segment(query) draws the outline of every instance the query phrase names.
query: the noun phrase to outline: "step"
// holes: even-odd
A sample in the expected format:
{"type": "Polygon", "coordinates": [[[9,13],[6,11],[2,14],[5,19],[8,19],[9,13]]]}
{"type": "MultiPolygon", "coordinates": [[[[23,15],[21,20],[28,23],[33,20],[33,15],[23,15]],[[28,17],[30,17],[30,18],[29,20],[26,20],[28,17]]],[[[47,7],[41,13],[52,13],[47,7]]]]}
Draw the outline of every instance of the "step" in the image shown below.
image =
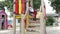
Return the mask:
{"type": "Polygon", "coordinates": [[[29,20],[29,23],[40,23],[40,20],[32,21],[34,20],[29,20]]]}
{"type": "Polygon", "coordinates": [[[35,21],[33,19],[29,19],[29,22],[40,22],[40,19],[35,21]]]}
{"type": "Polygon", "coordinates": [[[28,30],[38,30],[39,32],[40,28],[38,27],[34,27],[36,28],[28,28],[28,30]]]}
{"type": "Polygon", "coordinates": [[[37,26],[28,26],[28,28],[36,28],[41,26],[39,25],[37,26]]]}
{"type": "MultiPolygon", "coordinates": [[[[40,20],[40,18],[36,18],[36,20],[40,20]]],[[[33,20],[33,18],[28,18],[31,20],[33,20]]]]}
{"type": "Polygon", "coordinates": [[[31,23],[33,22],[29,22],[29,24],[40,24],[40,22],[36,23],[36,22],[31,23]]]}
{"type": "Polygon", "coordinates": [[[26,32],[26,34],[40,34],[40,32],[26,32]]]}
{"type": "Polygon", "coordinates": [[[40,26],[38,27],[28,27],[27,31],[28,30],[29,30],[32,31],[30,30],[39,31],[40,30],[40,26]]]}
{"type": "Polygon", "coordinates": [[[40,30],[28,29],[27,28],[27,32],[40,32],[40,30]]]}
{"type": "MultiPolygon", "coordinates": [[[[30,19],[28,20],[30,21],[34,21],[36,20],[30,19]]],[[[39,21],[41,20],[37,20],[35,21],[39,21]]]]}
{"type": "Polygon", "coordinates": [[[30,23],[29,26],[39,26],[40,24],[41,23],[37,23],[33,24],[35,23],[30,23]]]}

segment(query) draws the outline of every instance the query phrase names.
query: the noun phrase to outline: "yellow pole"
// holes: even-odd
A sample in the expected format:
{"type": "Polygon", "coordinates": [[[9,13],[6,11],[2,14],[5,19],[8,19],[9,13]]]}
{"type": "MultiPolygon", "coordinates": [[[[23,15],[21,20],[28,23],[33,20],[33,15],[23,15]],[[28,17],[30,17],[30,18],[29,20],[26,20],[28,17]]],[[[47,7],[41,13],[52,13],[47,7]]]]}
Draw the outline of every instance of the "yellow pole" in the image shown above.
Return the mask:
{"type": "Polygon", "coordinates": [[[26,33],[28,28],[29,22],[29,0],[25,0],[27,1],[26,4],[26,33]]]}
{"type": "Polygon", "coordinates": [[[22,10],[22,2],[23,1],[19,0],[19,14],[21,14],[22,10]]]}
{"type": "Polygon", "coordinates": [[[30,15],[27,15],[26,18],[26,33],[28,28],[29,22],[29,17],[28,16],[30,15]]]}

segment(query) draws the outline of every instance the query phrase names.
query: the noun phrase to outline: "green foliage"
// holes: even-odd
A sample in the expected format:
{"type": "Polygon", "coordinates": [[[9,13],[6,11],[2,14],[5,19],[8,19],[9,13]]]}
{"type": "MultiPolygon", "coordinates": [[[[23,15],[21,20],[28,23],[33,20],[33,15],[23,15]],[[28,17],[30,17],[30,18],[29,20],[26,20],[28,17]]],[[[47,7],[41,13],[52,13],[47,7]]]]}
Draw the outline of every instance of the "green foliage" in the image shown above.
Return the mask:
{"type": "Polygon", "coordinates": [[[48,26],[53,25],[54,21],[53,17],[54,18],[55,17],[49,16],[47,16],[46,25],[48,26]]]}
{"type": "Polygon", "coordinates": [[[50,2],[54,2],[56,0],[49,0],[50,2]]]}
{"type": "Polygon", "coordinates": [[[33,0],[33,6],[35,9],[39,9],[41,4],[41,0],[33,0]]]}
{"type": "Polygon", "coordinates": [[[0,10],[4,9],[4,7],[1,3],[0,6],[0,10]]]}
{"type": "Polygon", "coordinates": [[[50,0],[51,2],[51,6],[54,7],[52,8],[56,10],[56,13],[59,13],[60,11],[60,0],[52,0],[54,1],[50,0]]]}
{"type": "MultiPolygon", "coordinates": [[[[3,2],[0,2],[0,3],[2,6],[0,8],[3,8],[4,6],[8,6],[7,7],[10,12],[10,13],[13,12],[13,0],[7,0],[3,2]]],[[[11,14],[11,17],[12,17],[13,14],[11,14]]]]}
{"type": "Polygon", "coordinates": [[[3,2],[0,2],[1,5],[2,3],[2,6],[7,6],[10,11],[12,12],[13,10],[13,0],[7,0],[3,2]]]}

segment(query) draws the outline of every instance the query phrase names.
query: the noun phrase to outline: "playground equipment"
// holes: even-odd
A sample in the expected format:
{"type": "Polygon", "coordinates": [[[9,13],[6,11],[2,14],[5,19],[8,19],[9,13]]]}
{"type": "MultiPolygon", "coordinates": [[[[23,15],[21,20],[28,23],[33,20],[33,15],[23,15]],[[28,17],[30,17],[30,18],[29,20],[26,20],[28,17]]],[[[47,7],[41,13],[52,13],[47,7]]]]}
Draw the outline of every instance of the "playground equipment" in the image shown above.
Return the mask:
{"type": "MultiPolygon", "coordinates": [[[[43,28],[44,29],[43,27],[40,27],[40,24],[41,24],[41,26],[42,26],[42,23],[44,23],[44,14],[41,14],[41,16],[43,15],[43,17],[37,18],[35,17],[36,21],[33,20],[33,17],[34,15],[33,16],[29,15],[29,2],[33,0],[14,0],[14,2],[15,4],[14,4],[14,7],[15,7],[14,9],[16,10],[14,10],[14,34],[16,34],[16,22],[15,21],[16,21],[16,19],[20,19],[21,20],[21,24],[20,25],[21,25],[20,30],[21,30],[21,34],[29,34],[29,33],[32,34],[33,31],[33,34],[35,33],[35,34],[40,34],[41,30],[40,28],[43,28]],[[18,9],[18,8],[20,8],[18,9]],[[40,19],[42,19],[40,20],[40,19]],[[41,22],[43,22],[41,23],[41,22]],[[43,18],[43,19],[42,18],[43,18]],[[42,21],[41,20],[42,20],[42,21]],[[40,22],[41,21],[41,22],[40,22]]],[[[42,8],[45,8],[42,6],[42,8]]],[[[35,14],[36,12],[34,12],[35,14]]],[[[32,2],[30,3],[31,4],[32,2]]],[[[45,23],[44,26],[45,26],[45,23]]],[[[43,12],[44,12],[44,11],[43,12]]],[[[42,12],[41,13],[42,13],[42,12]]],[[[40,15],[40,14],[39,15],[40,15]]],[[[35,15],[36,16],[36,15],[35,15]]]]}
{"type": "Polygon", "coordinates": [[[3,30],[8,28],[7,16],[7,15],[4,10],[0,10],[0,30],[3,30]]]}

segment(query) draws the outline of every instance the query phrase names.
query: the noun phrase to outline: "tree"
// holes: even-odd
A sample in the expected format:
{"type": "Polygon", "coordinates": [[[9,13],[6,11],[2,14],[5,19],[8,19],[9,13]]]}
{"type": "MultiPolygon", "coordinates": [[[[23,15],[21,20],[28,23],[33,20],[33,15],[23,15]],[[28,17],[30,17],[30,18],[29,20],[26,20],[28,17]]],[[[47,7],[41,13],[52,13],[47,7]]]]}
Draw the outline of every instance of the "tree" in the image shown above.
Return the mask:
{"type": "Polygon", "coordinates": [[[33,0],[33,8],[38,9],[39,9],[41,4],[41,0],[33,0]]]}
{"type": "Polygon", "coordinates": [[[54,21],[54,17],[52,16],[47,16],[46,25],[48,26],[53,25],[54,21]]]}
{"type": "Polygon", "coordinates": [[[13,10],[13,0],[7,0],[3,2],[0,2],[1,5],[2,3],[2,6],[7,6],[10,11],[12,12],[13,10]]]}
{"type": "Polygon", "coordinates": [[[51,4],[51,6],[54,7],[52,8],[56,10],[56,13],[60,14],[60,0],[50,0],[51,4]]]}
{"type": "Polygon", "coordinates": [[[0,2],[1,6],[2,4],[1,8],[5,6],[7,6],[8,10],[9,10],[11,14],[10,18],[11,17],[13,16],[12,12],[13,14],[13,0],[5,0],[7,1],[0,2]]]}

